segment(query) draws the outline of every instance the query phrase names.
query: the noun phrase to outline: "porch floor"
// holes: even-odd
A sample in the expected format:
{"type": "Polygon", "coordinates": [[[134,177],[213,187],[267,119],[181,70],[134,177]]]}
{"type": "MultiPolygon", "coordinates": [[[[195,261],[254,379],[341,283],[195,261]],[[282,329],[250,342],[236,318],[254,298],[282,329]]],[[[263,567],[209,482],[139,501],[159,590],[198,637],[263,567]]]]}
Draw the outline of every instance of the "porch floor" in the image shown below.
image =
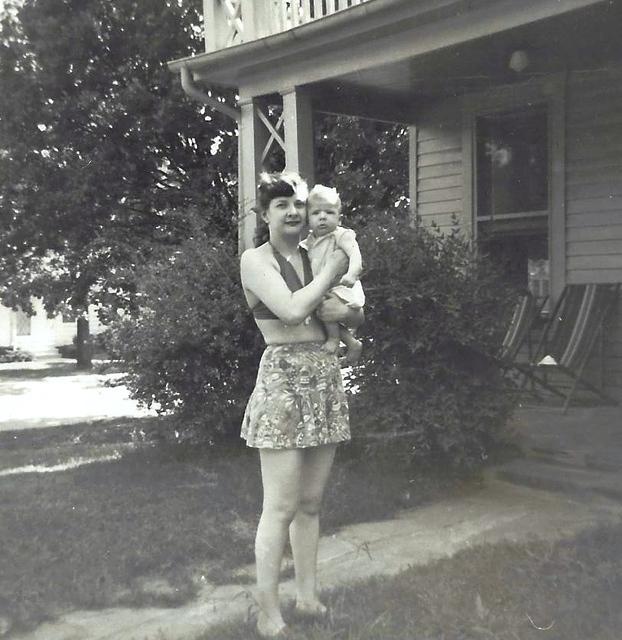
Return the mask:
{"type": "Polygon", "coordinates": [[[622,408],[609,406],[573,407],[564,415],[557,406],[535,405],[522,405],[516,412],[512,425],[512,438],[524,453],[524,457],[510,461],[497,469],[497,476],[518,484],[561,491],[574,494],[600,495],[622,501],[622,408]]]}
{"type": "Polygon", "coordinates": [[[609,406],[571,407],[566,414],[562,414],[558,406],[538,405],[522,405],[515,415],[515,427],[519,445],[529,453],[553,456],[559,461],[604,470],[622,470],[622,408],[609,406]]]}

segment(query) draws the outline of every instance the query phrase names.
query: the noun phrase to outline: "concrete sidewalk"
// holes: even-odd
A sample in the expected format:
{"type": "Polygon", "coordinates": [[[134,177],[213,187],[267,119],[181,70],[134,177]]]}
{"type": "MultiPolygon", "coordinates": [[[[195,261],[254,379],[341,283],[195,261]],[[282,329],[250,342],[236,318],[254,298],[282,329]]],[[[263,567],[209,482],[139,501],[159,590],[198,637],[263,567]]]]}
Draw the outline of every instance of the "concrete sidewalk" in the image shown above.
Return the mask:
{"type": "MultiPolygon", "coordinates": [[[[376,575],[393,575],[413,565],[422,565],[473,546],[505,540],[521,542],[536,539],[555,540],[571,536],[593,525],[619,521],[622,516],[622,503],[601,498],[582,500],[551,492],[516,486],[488,476],[480,489],[469,494],[403,512],[396,519],[348,526],[337,533],[321,540],[319,566],[322,588],[333,589],[376,575]]],[[[13,640],[191,640],[207,632],[211,626],[230,620],[246,618],[253,602],[248,584],[231,584],[222,586],[206,585],[197,599],[188,605],[173,609],[115,609],[67,614],[54,623],[46,624],[30,634],[15,636],[13,640]]],[[[293,598],[293,581],[288,579],[281,587],[285,598],[293,598]]],[[[245,571],[252,575],[252,567],[245,571]]]]}

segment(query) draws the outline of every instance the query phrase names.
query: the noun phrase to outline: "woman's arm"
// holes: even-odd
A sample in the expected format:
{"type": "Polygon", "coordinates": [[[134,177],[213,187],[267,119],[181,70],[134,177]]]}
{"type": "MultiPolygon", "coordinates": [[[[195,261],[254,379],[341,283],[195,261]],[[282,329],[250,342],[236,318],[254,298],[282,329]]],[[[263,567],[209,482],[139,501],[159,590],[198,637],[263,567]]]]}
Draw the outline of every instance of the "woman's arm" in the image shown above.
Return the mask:
{"type": "Polygon", "coordinates": [[[336,278],[345,272],[347,265],[347,258],[343,252],[339,251],[333,252],[320,272],[314,278],[310,284],[295,292],[290,291],[280,273],[276,261],[268,258],[255,250],[251,249],[243,253],[241,259],[241,275],[243,287],[255,295],[286,325],[298,325],[315,310],[336,278]]]}

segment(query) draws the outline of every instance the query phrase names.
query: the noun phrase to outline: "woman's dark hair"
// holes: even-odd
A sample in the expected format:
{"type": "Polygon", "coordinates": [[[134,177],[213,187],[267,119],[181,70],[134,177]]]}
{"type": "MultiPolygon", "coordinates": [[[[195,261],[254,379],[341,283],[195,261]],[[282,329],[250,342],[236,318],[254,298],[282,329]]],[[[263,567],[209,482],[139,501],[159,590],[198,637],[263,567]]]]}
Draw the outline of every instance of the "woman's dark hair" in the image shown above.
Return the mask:
{"type": "Polygon", "coordinates": [[[296,192],[296,188],[297,184],[306,182],[296,173],[292,172],[275,172],[273,173],[264,173],[260,174],[260,181],[257,190],[257,198],[258,206],[253,208],[257,216],[257,223],[254,238],[255,246],[257,247],[266,242],[269,238],[269,232],[267,224],[262,220],[260,214],[268,209],[271,200],[281,197],[292,197],[296,192]]]}
{"type": "Polygon", "coordinates": [[[281,197],[290,197],[294,195],[295,191],[294,182],[290,179],[288,174],[279,172],[275,173],[261,173],[258,188],[258,203],[261,210],[265,211],[268,207],[271,200],[281,197]]]}
{"type": "Polygon", "coordinates": [[[256,216],[256,224],[253,239],[255,247],[259,247],[265,243],[269,240],[269,229],[267,223],[261,218],[260,211],[258,207],[253,207],[252,209],[256,216]]]}

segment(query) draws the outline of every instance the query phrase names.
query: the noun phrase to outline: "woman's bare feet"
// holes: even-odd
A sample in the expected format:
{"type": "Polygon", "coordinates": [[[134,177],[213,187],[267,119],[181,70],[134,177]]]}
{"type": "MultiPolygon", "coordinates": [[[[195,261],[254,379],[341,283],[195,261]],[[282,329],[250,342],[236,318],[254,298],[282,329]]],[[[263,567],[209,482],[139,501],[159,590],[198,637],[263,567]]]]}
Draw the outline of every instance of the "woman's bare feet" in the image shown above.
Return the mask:
{"type": "Polygon", "coordinates": [[[277,620],[274,616],[269,616],[260,611],[258,615],[257,623],[256,627],[257,633],[261,638],[268,639],[284,639],[286,636],[287,627],[279,613],[277,620]]]}
{"type": "Polygon", "coordinates": [[[264,592],[258,591],[256,595],[256,602],[258,606],[257,623],[256,627],[258,635],[262,638],[284,638],[287,627],[283,619],[279,605],[278,597],[264,592]]]}
{"type": "Polygon", "coordinates": [[[297,599],[295,610],[298,615],[306,617],[321,618],[327,617],[328,609],[319,599],[315,598],[313,599],[297,599]]]}

